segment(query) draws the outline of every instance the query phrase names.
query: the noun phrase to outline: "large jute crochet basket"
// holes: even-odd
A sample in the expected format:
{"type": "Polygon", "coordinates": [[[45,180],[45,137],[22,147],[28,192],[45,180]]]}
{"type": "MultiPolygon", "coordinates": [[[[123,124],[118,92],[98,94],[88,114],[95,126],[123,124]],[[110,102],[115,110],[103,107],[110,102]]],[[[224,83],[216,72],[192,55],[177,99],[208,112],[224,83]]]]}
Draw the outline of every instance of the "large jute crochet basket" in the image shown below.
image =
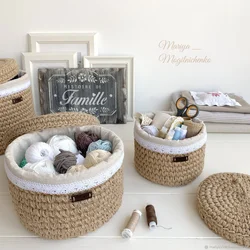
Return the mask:
{"type": "MultiPolygon", "coordinates": [[[[163,185],[170,186],[181,186],[190,183],[200,175],[204,167],[205,149],[205,145],[207,137],[206,128],[203,122],[202,124],[202,128],[198,135],[179,141],[173,141],[152,136],[142,130],[139,120],[136,118],[134,129],[134,136],[135,156],[134,154],[135,167],[139,174],[150,181],[163,185]]],[[[196,120],[198,122],[202,122],[197,120],[196,120]]]]}
{"type": "Polygon", "coordinates": [[[22,120],[27,119],[34,117],[34,111],[32,97],[31,86],[29,78],[27,74],[23,72],[19,73],[19,78],[2,84],[0,84],[0,118],[1,116],[0,123],[0,155],[3,154],[8,144],[4,138],[5,133],[10,129],[10,127],[15,125],[22,121],[22,120]]]}
{"type": "Polygon", "coordinates": [[[197,196],[197,204],[199,213],[202,219],[210,229],[214,231],[215,233],[232,242],[245,246],[250,247],[250,181],[250,176],[245,174],[233,173],[219,173],[210,176],[201,183],[198,189],[197,196]]]}
{"type": "Polygon", "coordinates": [[[9,188],[15,208],[22,224],[30,231],[41,237],[51,239],[63,239],[80,236],[97,229],[109,220],[114,215],[121,205],[123,192],[123,179],[122,164],[124,155],[123,144],[120,138],[111,131],[99,126],[99,121],[91,115],[71,112],[69,113],[61,113],[46,115],[24,121],[19,126],[11,128],[11,133],[8,134],[6,140],[10,141],[17,137],[7,148],[5,154],[5,168],[7,176],[9,180],[9,188]],[[47,141],[51,136],[60,134],[67,135],[73,138],[75,133],[82,131],[91,131],[97,134],[102,139],[111,141],[113,145],[112,154],[107,160],[100,163],[84,172],[70,173],[55,175],[49,174],[45,176],[41,176],[33,172],[29,172],[22,169],[18,166],[28,146],[37,141],[47,141]],[[38,132],[27,133],[31,131],[36,131],[38,132]]]}

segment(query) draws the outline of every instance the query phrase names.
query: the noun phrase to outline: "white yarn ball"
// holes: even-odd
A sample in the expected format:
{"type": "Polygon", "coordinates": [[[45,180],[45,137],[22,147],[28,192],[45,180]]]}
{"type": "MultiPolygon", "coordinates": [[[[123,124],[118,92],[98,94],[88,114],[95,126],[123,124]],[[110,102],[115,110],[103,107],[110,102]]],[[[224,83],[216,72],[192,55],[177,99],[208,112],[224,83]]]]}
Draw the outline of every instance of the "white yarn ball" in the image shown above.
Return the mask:
{"type": "Polygon", "coordinates": [[[33,144],[26,150],[25,157],[27,162],[30,163],[35,163],[44,160],[53,160],[54,156],[54,152],[50,145],[44,142],[37,142],[33,144]]]}
{"type": "Polygon", "coordinates": [[[59,154],[60,153],[59,149],[66,150],[64,151],[69,151],[75,154],[78,152],[76,144],[74,140],[73,140],[69,137],[65,135],[56,135],[52,137],[46,142],[53,148],[55,156],[59,154]]]}
{"type": "Polygon", "coordinates": [[[79,172],[84,172],[88,169],[83,165],[75,165],[73,166],[72,166],[68,169],[66,173],[73,173],[71,174],[79,172]]]}
{"type": "Polygon", "coordinates": [[[82,165],[83,164],[85,159],[81,154],[78,154],[76,155],[77,161],[76,165],[77,164],[78,165],[82,165]]]}
{"type": "Polygon", "coordinates": [[[39,162],[33,163],[28,163],[22,168],[25,170],[30,172],[34,172],[40,175],[53,174],[57,174],[57,173],[53,165],[53,162],[50,160],[44,160],[39,162]]]}

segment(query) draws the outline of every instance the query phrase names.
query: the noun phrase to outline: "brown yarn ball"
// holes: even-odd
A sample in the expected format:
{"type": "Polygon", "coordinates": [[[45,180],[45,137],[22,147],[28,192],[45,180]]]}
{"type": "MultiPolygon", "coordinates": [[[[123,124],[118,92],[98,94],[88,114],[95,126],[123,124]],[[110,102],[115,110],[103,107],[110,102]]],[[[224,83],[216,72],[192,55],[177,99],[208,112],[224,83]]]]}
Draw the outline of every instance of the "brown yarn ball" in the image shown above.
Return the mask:
{"type": "Polygon", "coordinates": [[[77,149],[81,151],[83,156],[86,157],[86,154],[89,144],[98,140],[99,140],[99,137],[95,134],[91,132],[81,132],[81,133],[77,135],[76,140],[77,149]]]}
{"type": "Polygon", "coordinates": [[[74,165],[76,165],[77,159],[76,155],[69,151],[65,151],[60,149],[60,152],[62,152],[55,157],[54,165],[57,172],[61,174],[65,174],[70,167],[74,165]]]}

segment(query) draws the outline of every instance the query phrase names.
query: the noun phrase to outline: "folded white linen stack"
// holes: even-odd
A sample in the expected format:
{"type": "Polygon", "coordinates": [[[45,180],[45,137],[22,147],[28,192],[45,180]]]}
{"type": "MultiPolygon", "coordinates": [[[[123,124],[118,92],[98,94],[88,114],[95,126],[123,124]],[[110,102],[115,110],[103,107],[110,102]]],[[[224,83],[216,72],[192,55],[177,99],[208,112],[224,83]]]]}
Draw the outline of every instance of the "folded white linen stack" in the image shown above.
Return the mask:
{"type": "Polygon", "coordinates": [[[242,106],[216,106],[198,105],[194,100],[190,92],[188,91],[181,91],[173,93],[171,103],[171,110],[176,113],[177,109],[175,104],[179,97],[187,97],[189,104],[194,104],[198,106],[200,111],[198,117],[200,120],[204,121],[207,127],[207,132],[231,133],[229,132],[236,133],[250,133],[250,105],[242,98],[236,95],[232,94],[227,95],[232,98],[242,106]]]}

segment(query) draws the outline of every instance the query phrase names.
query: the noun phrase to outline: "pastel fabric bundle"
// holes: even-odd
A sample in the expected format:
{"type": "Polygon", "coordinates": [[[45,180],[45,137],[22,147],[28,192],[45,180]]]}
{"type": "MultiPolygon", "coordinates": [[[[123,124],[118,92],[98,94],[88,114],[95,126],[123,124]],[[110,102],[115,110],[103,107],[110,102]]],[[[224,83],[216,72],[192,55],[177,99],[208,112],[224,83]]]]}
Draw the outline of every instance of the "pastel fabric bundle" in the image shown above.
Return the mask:
{"type": "MultiPolygon", "coordinates": [[[[242,105],[233,107],[225,106],[221,107],[215,106],[207,106],[197,105],[200,111],[198,117],[200,120],[204,121],[207,127],[207,132],[228,133],[228,132],[235,133],[250,133],[250,105],[242,98],[233,94],[227,94],[232,98],[233,98],[242,105]]],[[[170,104],[172,110],[175,115],[177,111],[175,104],[179,97],[187,97],[189,104],[196,104],[189,91],[182,91],[180,92],[176,92],[172,94],[172,100],[170,104]]]]}
{"type": "Polygon", "coordinates": [[[151,125],[155,126],[156,128],[161,129],[164,125],[167,120],[171,117],[168,113],[160,112],[156,112],[151,125]]]}

